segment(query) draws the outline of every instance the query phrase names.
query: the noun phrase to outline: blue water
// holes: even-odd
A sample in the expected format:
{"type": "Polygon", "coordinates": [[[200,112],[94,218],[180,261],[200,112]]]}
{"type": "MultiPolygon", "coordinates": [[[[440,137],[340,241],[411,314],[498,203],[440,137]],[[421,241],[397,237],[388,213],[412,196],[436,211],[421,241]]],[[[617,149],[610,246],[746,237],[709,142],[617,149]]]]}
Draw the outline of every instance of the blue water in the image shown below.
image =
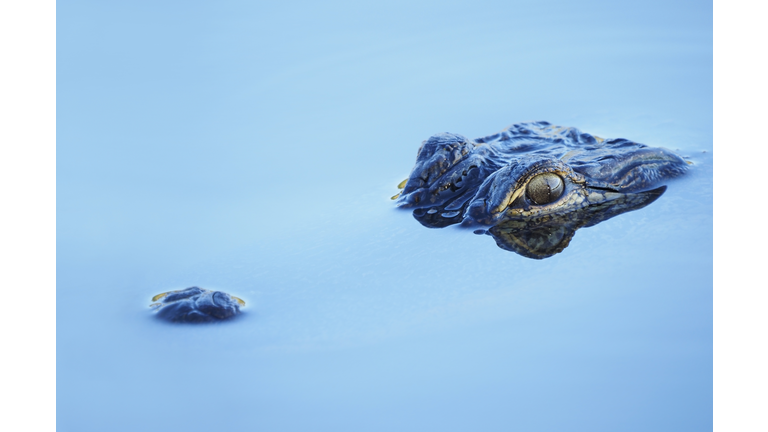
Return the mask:
{"type": "Polygon", "coordinates": [[[296,3],[279,6],[246,2],[75,2],[57,5],[57,425],[63,431],[265,430],[270,431],[345,430],[697,431],[712,429],[712,7],[698,2],[609,3],[585,2],[296,3]],[[578,231],[566,251],[542,261],[532,260],[499,249],[491,238],[455,228],[428,230],[389,200],[412,167],[420,142],[438,131],[480,137],[525,120],[544,120],[604,137],[620,137],[677,151],[695,162],[688,176],[671,182],[666,193],[650,206],[578,231]],[[153,294],[194,285],[226,291],[247,301],[244,314],[232,322],[206,326],[177,326],[156,321],[147,307],[153,294]]]}

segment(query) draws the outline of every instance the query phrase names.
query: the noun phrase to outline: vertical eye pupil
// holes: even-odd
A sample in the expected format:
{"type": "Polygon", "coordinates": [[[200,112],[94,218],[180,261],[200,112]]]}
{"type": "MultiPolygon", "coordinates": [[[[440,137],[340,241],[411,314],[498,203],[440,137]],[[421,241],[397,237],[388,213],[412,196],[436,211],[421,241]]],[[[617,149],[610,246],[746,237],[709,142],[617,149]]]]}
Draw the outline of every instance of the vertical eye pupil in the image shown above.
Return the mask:
{"type": "Polygon", "coordinates": [[[526,188],[526,192],[529,199],[536,205],[543,205],[551,203],[560,198],[564,190],[564,184],[561,177],[553,173],[543,173],[530,180],[526,188]]]}

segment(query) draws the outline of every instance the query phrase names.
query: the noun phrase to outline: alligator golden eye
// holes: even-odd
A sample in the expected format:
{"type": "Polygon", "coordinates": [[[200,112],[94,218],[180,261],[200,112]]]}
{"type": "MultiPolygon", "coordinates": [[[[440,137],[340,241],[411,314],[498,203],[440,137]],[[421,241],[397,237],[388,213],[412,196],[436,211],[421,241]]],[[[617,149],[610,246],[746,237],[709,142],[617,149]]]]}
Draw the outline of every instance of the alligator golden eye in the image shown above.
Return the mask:
{"type": "Polygon", "coordinates": [[[526,191],[528,198],[537,205],[543,205],[551,203],[560,198],[564,190],[564,185],[561,177],[552,173],[543,173],[530,180],[527,186],[526,191]]]}

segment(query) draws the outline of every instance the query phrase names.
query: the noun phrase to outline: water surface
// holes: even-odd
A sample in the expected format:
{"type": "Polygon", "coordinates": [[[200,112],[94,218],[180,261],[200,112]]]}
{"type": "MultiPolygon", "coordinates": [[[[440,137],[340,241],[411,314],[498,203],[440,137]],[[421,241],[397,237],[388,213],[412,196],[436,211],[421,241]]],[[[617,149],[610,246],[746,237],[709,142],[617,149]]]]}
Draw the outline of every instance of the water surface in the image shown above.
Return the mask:
{"type": "Polygon", "coordinates": [[[354,4],[264,6],[238,2],[105,5],[96,1],[60,4],[58,23],[57,300],[57,423],[61,431],[140,430],[587,430],[592,431],[709,430],[712,424],[712,84],[711,8],[682,2],[620,6],[599,3],[393,4],[366,7],[354,4]],[[544,120],[608,138],[618,137],[675,150],[695,162],[688,176],[669,182],[667,192],[650,206],[578,231],[565,251],[545,260],[532,260],[499,249],[491,238],[457,228],[426,229],[389,199],[410,171],[420,142],[438,131],[480,137],[525,120],[544,120]],[[243,316],[221,325],[179,326],[155,321],[148,306],[154,294],[195,285],[229,292],[247,301],[243,316]]]}

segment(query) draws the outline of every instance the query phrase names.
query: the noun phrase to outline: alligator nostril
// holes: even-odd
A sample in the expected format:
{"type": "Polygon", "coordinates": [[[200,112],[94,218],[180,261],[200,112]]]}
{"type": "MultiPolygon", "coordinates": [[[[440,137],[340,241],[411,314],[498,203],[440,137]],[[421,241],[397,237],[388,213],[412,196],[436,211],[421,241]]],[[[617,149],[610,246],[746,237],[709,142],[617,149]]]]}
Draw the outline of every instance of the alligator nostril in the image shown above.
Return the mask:
{"type": "Polygon", "coordinates": [[[230,300],[229,295],[218,291],[213,293],[212,298],[213,303],[217,306],[222,307],[226,307],[230,302],[230,300]]]}

